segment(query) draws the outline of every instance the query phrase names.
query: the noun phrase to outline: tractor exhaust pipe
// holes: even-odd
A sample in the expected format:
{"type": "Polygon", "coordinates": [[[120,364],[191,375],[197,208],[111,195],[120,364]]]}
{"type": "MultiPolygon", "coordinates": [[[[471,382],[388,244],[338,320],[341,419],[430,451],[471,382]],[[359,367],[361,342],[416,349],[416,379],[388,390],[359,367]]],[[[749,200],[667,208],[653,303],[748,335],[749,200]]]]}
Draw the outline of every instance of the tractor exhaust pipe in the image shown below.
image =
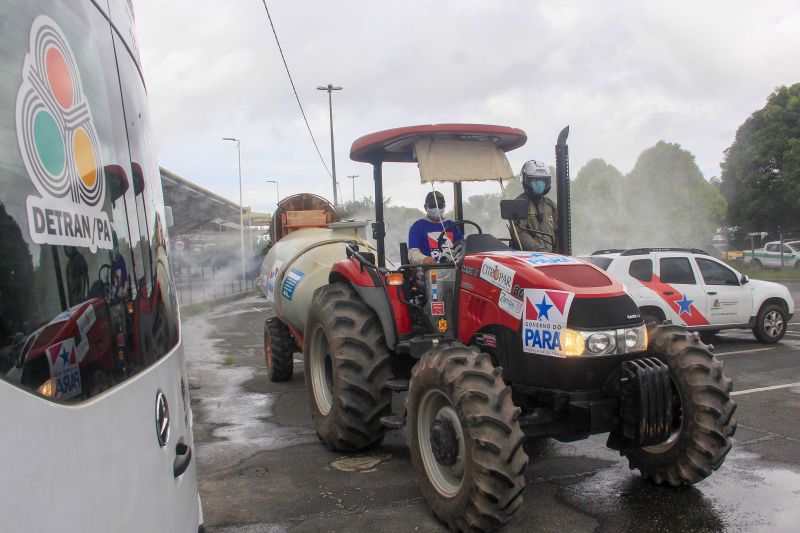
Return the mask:
{"type": "Polygon", "coordinates": [[[566,255],[571,255],[572,251],[571,234],[571,216],[570,193],[569,165],[568,146],[566,143],[569,132],[569,126],[567,126],[560,132],[555,146],[556,162],[557,208],[556,250],[559,254],[566,255]]]}

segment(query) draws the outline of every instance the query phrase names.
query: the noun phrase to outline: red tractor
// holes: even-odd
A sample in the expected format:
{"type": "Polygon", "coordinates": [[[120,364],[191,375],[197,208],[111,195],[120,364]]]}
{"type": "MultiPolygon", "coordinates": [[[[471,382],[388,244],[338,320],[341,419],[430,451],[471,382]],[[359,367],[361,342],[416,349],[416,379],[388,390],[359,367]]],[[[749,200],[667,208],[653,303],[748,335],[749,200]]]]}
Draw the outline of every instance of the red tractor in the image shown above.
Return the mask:
{"type": "MultiPolygon", "coordinates": [[[[522,130],[500,126],[449,124],[400,128],[367,135],[353,142],[350,159],[373,164],[376,214],[372,229],[378,257],[355,244],[347,244],[346,258],[333,263],[327,282],[314,292],[303,333],[273,320],[270,331],[281,340],[292,339],[304,350],[306,380],[315,428],[322,442],[333,451],[358,451],[381,442],[387,429],[405,427],[420,489],[436,516],[453,530],[491,530],[506,524],[521,504],[528,458],[523,448],[524,439],[546,437],[572,441],[608,432],[607,445],[627,457],[631,466],[656,483],[673,486],[697,483],[719,468],[730,449],[736,422],[731,380],[724,376],[721,363],[696,336],[677,326],[646,324],[622,284],[594,266],[570,256],[567,129],[561,133],[556,149],[559,220],[558,254],[521,252],[462,217],[461,180],[510,178],[512,172],[504,153],[523,145],[528,138],[522,130]],[[425,266],[409,264],[406,247],[401,243],[401,266],[386,269],[381,164],[388,161],[418,163],[423,181],[454,181],[455,225],[474,228],[453,251],[451,260],[425,266]],[[393,393],[407,393],[404,411],[392,413],[393,393]]],[[[526,214],[525,206],[513,200],[502,202],[503,219],[514,219],[526,214]]],[[[272,342],[272,361],[291,357],[293,342],[272,342]]]]}

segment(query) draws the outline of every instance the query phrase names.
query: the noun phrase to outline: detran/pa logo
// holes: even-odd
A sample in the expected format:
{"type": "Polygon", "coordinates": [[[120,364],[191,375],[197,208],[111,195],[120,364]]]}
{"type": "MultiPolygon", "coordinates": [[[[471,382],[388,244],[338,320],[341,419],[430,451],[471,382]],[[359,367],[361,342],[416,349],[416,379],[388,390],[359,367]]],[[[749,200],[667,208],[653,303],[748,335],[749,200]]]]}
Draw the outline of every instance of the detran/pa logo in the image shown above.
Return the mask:
{"type": "Polygon", "coordinates": [[[34,242],[41,244],[69,245],[112,249],[112,240],[108,217],[102,210],[105,194],[104,176],[97,135],[90,108],[83,91],[79,70],[69,43],[58,25],[48,16],[39,16],[34,20],[30,34],[30,49],[23,62],[22,79],[17,95],[16,106],[17,139],[25,167],[40,196],[30,195],[26,202],[31,236],[34,242]]]}

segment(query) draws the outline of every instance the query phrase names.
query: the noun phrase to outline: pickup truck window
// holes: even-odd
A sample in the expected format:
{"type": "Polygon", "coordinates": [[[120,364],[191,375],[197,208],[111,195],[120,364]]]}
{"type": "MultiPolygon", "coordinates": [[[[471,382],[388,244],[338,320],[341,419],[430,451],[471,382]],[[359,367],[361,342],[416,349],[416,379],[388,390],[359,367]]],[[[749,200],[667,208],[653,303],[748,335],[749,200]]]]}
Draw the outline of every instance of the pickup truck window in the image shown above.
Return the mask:
{"type": "Polygon", "coordinates": [[[706,285],[730,285],[739,286],[738,276],[730,269],[714,261],[700,258],[695,258],[706,285]]]}
{"type": "Polygon", "coordinates": [[[639,259],[631,261],[629,268],[629,275],[638,280],[645,282],[649,282],[652,280],[653,268],[653,263],[651,259],[639,259]]]}
{"type": "Polygon", "coordinates": [[[660,275],[661,281],[665,283],[684,284],[697,284],[688,258],[682,257],[672,257],[670,258],[662,258],[660,261],[660,275]]]}
{"type": "Polygon", "coordinates": [[[783,247],[784,254],[794,254],[795,252],[789,246],[785,245],[783,247]]]}
{"type": "Polygon", "coordinates": [[[771,243],[766,245],[765,250],[767,252],[778,252],[779,248],[777,243],[771,243]]]}

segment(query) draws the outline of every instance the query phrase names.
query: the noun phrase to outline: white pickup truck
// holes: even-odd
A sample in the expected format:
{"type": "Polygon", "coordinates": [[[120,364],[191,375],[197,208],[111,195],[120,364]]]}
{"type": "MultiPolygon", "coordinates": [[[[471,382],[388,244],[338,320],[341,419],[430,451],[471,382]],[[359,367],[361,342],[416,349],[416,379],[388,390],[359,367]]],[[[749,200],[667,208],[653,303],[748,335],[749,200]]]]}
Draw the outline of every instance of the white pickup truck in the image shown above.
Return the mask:
{"type": "Polygon", "coordinates": [[[779,241],[767,242],[763,249],[754,251],[746,250],[743,253],[743,262],[756,267],[773,268],[781,268],[783,267],[800,269],[800,241],[789,241],[783,243],[783,254],[781,254],[781,244],[779,241]],[[781,255],[783,255],[783,264],[782,262],[781,255]]]}

